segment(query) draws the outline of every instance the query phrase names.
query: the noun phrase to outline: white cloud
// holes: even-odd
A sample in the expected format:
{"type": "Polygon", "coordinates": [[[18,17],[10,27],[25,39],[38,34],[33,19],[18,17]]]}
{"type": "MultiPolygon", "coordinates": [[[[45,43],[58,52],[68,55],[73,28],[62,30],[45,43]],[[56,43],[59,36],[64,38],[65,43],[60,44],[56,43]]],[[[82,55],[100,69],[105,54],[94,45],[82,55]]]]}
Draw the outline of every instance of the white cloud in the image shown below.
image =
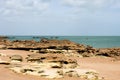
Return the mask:
{"type": "Polygon", "coordinates": [[[90,9],[88,10],[94,9],[98,10],[99,9],[104,9],[109,7],[110,8],[117,5],[120,5],[120,0],[62,0],[64,5],[71,6],[71,7],[80,8],[78,9],[83,8],[81,9],[85,8],[83,9],[90,9]]]}
{"type": "Polygon", "coordinates": [[[73,6],[81,6],[87,3],[87,1],[85,0],[63,0],[63,1],[66,5],[73,6]]]}
{"type": "Polygon", "coordinates": [[[40,13],[45,10],[47,10],[49,6],[49,2],[50,0],[49,1],[45,0],[1,0],[0,3],[0,13],[7,14],[16,14],[31,13],[40,13]]]}
{"type": "MultiPolygon", "coordinates": [[[[55,0],[4,0],[0,0],[0,15],[1,13],[5,15],[10,14],[10,15],[13,14],[35,14],[33,13],[37,14],[36,13],[38,14],[43,12],[47,10],[49,10],[47,11],[51,10],[51,12],[55,12],[55,9],[60,8],[58,6],[57,6],[55,0]],[[50,4],[51,5],[55,7],[56,8],[54,9],[49,9],[50,4]]],[[[57,2],[61,2],[62,1],[62,3],[63,3],[62,5],[58,5],[61,6],[61,9],[63,9],[63,5],[64,4],[65,6],[69,6],[70,7],[71,5],[72,9],[71,10],[75,9],[74,10],[75,12],[82,11],[97,10],[101,9],[100,10],[111,8],[113,9],[115,8],[119,8],[120,10],[120,0],[61,0],[56,0],[57,2]]]]}
{"type": "Polygon", "coordinates": [[[115,0],[114,2],[114,6],[113,4],[112,8],[117,8],[118,9],[119,8],[120,10],[120,0],[115,0]]]}

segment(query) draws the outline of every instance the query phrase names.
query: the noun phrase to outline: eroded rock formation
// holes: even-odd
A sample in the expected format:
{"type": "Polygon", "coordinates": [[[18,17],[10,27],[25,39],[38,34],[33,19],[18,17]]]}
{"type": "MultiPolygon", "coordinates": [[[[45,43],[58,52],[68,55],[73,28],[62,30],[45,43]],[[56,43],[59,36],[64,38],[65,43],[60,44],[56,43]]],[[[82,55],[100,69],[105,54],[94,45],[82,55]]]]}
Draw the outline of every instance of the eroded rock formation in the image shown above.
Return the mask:
{"type": "Polygon", "coordinates": [[[12,65],[8,68],[10,69],[17,73],[25,74],[29,75],[33,75],[42,77],[51,79],[60,78],[64,78],[65,76],[72,77],[77,77],[89,80],[103,80],[95,70],[87,69],[82,69],[78,68],[77,69],[78,65],[76,60],[71,58],[67,58],[62,54],[57,55],[55,54],[42,54],[34,53],[36,54],[31,54],[27,56],[26,55],[27,62],[29,58],[30,60],[30,61],[26,63],[23,64],[22,62],[20,63],[15,63],[17,62],[13,63],[13,62],[9,65],[12,65]]]}
{"type": "Polygon", "coordinates": [[[88,45],[86,46],[87,45],[78,44],[68,40],[56,40],[40,39],[42,40],[38,42],[33,40],[18,40],[12,41],[1,39],[0,40],[0,49],[11,49],[26,50],[36,53],[45,54],[49,53],[58,54],[63,54],[67,56],[71,56],[86,57],[96,56],[97,54],[97,56],[100,55],[109,57],[113,57],[120,56],[120,48],[111,48],[97,49],[92,47],[88,45]]]}

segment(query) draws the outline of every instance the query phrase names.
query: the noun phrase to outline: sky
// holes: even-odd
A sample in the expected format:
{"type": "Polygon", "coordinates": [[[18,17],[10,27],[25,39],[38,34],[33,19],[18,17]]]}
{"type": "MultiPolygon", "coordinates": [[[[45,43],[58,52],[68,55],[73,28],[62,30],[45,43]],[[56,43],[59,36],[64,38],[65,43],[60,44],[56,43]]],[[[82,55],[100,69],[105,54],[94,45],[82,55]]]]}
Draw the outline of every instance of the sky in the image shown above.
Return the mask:
{"type": "Polygon", "coordinates": [[[0,35],[49,35],[70,36],[120,36],[120,0],[0,0],[0,35]]]}

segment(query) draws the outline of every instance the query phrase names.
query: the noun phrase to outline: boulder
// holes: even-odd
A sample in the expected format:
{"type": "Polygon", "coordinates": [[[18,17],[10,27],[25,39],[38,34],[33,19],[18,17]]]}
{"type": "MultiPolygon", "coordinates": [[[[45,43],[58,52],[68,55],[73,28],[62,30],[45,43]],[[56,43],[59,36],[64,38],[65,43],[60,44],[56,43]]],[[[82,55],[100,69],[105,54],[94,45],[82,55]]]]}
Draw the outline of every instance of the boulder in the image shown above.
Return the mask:
{"type": "Polygon", "coordinates": [[[114,57],[114,59],[117,55],[119,58],[120,54],[120,48],[107,48],[103,49],[99,49],[99,52],[95,55],[100,56],[101,56],[114,57]]]}
{"type": "Polygon", "coordinates": [[[12,55],[10,58],[11,60],[16,61],[23,61],[23,60],[22,56],[18,55],[12,55]]]}
{"type": "Polygon", "coordinates": [[[29,62],[40,62],[40,54],[36,54],[38,53],[34,54],[31,54],[26,57],[28,63],[29,62]]]}

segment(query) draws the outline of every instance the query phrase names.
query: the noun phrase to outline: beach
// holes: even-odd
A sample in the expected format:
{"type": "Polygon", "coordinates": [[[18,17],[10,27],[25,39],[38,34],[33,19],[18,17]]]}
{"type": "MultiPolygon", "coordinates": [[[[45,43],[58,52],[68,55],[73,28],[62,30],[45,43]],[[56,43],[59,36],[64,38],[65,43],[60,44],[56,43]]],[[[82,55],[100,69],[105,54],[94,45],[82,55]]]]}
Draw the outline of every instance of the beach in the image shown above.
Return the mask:
{"type": "Polygon", "coordinates": [[[120,0],[0,0],[0,80],[120,80],[120,0]]]}
{"type": "Polygon", "coordinates": [[[120,48],[99,48],[101,49],[94,48],[90,46],[86,46],[82,44],[75,43],[71,41],[67,40],[51,40],[43,39],[39,42],[38,42],[31,40],[19,40],[13,41],[5,40],[1,40],[0,45],[0,80],[47,80],[94,80],[119,80],[120,78],[119,73],[120,75],[120,68],[119,70],[120,64],[120,48]]]}

